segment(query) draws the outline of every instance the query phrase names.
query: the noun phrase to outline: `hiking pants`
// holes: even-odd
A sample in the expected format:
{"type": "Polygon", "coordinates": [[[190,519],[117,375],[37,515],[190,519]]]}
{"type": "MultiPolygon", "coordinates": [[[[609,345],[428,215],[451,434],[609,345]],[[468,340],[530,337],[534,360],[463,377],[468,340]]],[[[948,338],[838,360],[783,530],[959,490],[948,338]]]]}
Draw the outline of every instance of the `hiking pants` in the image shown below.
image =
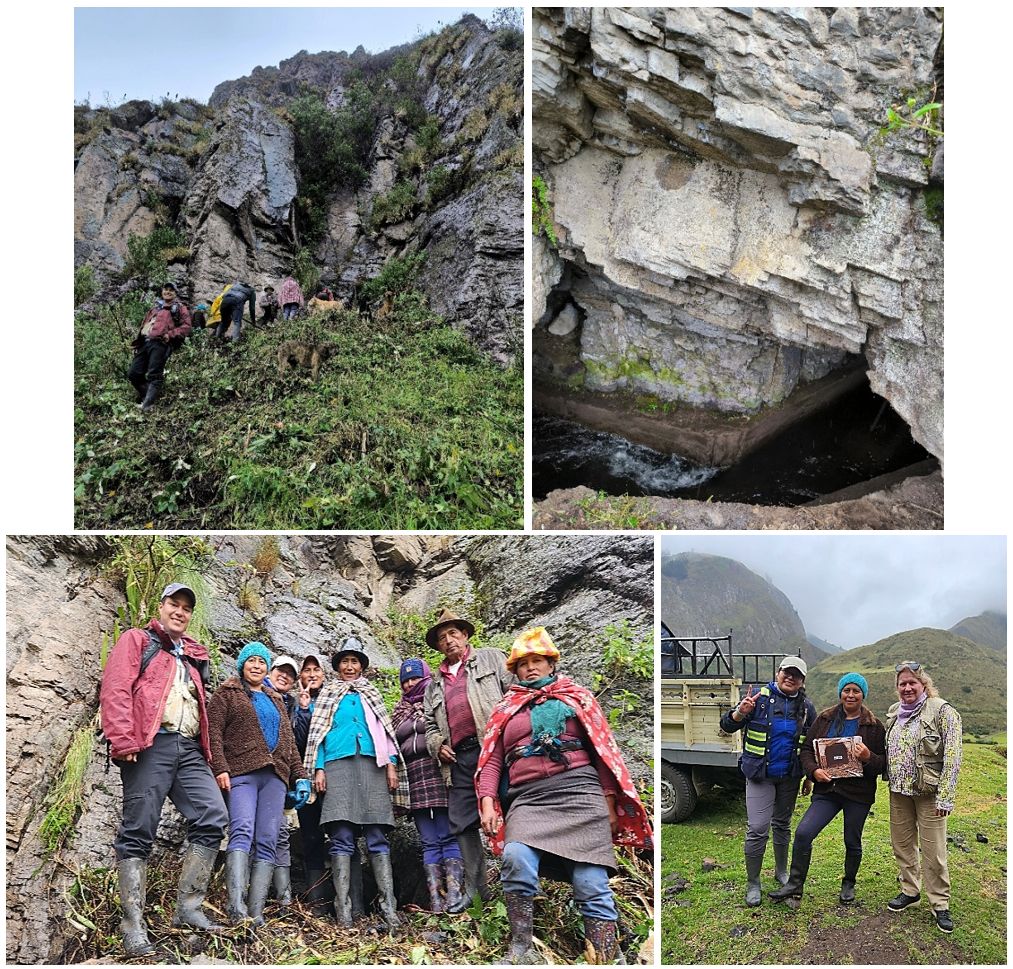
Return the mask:
{"type": "Polygon", "coordinates": [[[862,832],[872,805],[859,802],[831,793],[813,795],[811,804],[795,830],[794,843],[795,847],[811,848],[813,842],[819,834],[833,819],[839,813],[843,811],[844,843],[847,851],[862,853],[862,832]]]}
{"type": "MultiPolygon", "coordinates": [[[[613,895],[609,886],[608,870],[603,866],[562,860],[571,871],[574,898],[583,917],[612,921],[617,921],[618,915],[613,895]]],[[[504,893],[516,894],[530,898],[537,894],[539,887],[539,867],[542,851],[519,842],[509,842],[504,846],[500,879],[504,893]]]]}
{"type": "Polygon", "coordinates": [[[283,813],[286,790],[285,784],[269,766],[253,772],[230,778],[231,789],[228,797],[229,817],[229,851],[240,850],[250,855],[251,859],[275,863],[275,852],[279,829],[283,813]]]}
{"type": "Polygon", "coordinates": [[[456,836],[450,833],[448,812],[446,808],[435,807],[413,810],[412,815],[423,844],[423,864],[438,864],[446,859],[461,859],[461,854],[456,836]]]}
{"type": "Polygon", "coordinates": [[[890,791],[890,829],[893,852],[898,865],[901,891],[908,896],[919,895],[922,884],[933,911],[949,910],[950,884],[947,860],[947,817],[935,817],[935,795],[907,796],[890,791]]]}
{"type": "Polygon", "coordinates": [[[114,843],[117,859],[147,858],[153,845],[165,798],[169,798],[188,823],[187,839],[193,844],[217,849],[228,824],[228,816],[223,798],[197,740],[170,732],[158,732],[150,748],[139,752],[135,762],[118,761],[123,787],[123,818],[114,843]]]}
{"type": "Polygon", "coordinates": [[[477,829],[479,822],[479,810],[474,781],[474,776],[477,769],[480,748],[477,742],[474,746],[455,752],[457,760],[450,765],[451,779],[451,786],[448,790],[448,814],[451,833],[456,836],[472,829],[477,829]]]}
{"type": "Polygon", "coordinates": [[[215,336],[220,338],[229,332],[229,337],[233,342],[238,340],[242,329],[243,314],[246,304],[246,300],[230,300],[225,298],[220,305],[221,319],[215,330],[215,336]]]}
{"type": "Polygon", "coordinates": [[[774,844],[787,846],[790,841],[790,822],[800,786],[800,779],[788,777],[758,781],[746,779],[747,832],[745,839],[745,855],[764,855],[769,832],[772,832],[774,844]]]}
{"type": "Polygon", "coordinates": [[[128,371],[128,378],[136,389],[139,395],[143,397],[149,384],[156,385],[160,394],[164,379],[164,368],[171,351],[170,345],[159,340],[153,340],[145,338],[143,345],[136,350],[128,371]]]}
{"type": "Polygon", "coordinates": [[[281,867],[290,867],[291,863],[290,844],[290,837],[288,817],[283,810],[280,819],[279,827],[275,850],[275,865],[281,867]]]}

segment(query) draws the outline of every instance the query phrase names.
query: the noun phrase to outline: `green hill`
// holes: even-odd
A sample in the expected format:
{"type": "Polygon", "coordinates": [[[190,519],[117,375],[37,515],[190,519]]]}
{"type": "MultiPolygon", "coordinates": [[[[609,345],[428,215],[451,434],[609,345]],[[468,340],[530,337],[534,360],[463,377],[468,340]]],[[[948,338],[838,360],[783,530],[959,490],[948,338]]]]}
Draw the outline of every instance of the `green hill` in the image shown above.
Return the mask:
{"type": "MultiPolygon", "coordinates": [[[[903,914],[887,913],[886,902],[897,893],[896,870],[890,843],[888,789],[881,783],[863,834],[864,858],[857,882],[857,904],[845,907],[836,902],[843,866],[842,821],[836,818],[815,842],[806,892],[798,911],[764,898],[761,907],[748,910],[744,904],[743,838],[746,826],[744,794],[715,789],[702,796],[692,819],[661,827],[661,960],[663,964],[904,965],[1006,964],[1006,810],[1007,764],[1004,747],[967,743],[948,833],[954,840],[948,851],[955,932],[949,937],[938,933],[926,902],[903,914]]],[[[762,878],[764,892],[774,888],[772,852],[768,846],[762,878]]],[[[791,826],[794,830],[811,801],[800,796],[791,826]]]]}
{"type": "Polygon", "coordinates": [[[950,628],[951,632],[969,639],[981,645],[999,652],[1005,655],[1007,646],[1007,615],[1003,612],[988,610],[979,615],[966,618],[950,628]]]}
{"type": "Polygon", "coordinates": [[[914,660],[923,664],[940,692],[961,714],[965,731],[982,736],[1004,730],[1006,723],[1006,662],[996,652],[946,630],[920,628],[896,634],[873,644],[857,648],[826,659],[810,670],[806,689],[819,710],[837,701],[836,684],[843,672],[861,672],[870,684],[869,706],[881,719],[895,699],[895,665],[906,660],[914,660]]]}

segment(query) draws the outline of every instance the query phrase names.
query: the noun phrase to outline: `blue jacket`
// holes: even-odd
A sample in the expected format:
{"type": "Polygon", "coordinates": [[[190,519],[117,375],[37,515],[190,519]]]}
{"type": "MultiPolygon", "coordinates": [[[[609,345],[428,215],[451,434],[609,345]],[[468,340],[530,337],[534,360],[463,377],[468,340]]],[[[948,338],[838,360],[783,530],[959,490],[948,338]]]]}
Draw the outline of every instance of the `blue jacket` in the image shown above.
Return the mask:
{"type": "Polygon", "coordinates": [[[785,697],[772,682],[760,689],[759,694],[753,713],[740,722],[736,722],[729,711],[721,717],[720,729],[726,733],[744,729],[743,750],[739,763],[740,769],[746,778],[756,781],[766,780],[772,733],[772,725],[775,720],[786,716],[795,721],[795,744],[791,752],[788,770],[784,777],[801,779],[803,772],[799,759],[799,754],[808,732],[816,718],[816,710],[811,701],[806,698],[802,688],[795,697],[785,697]]]}

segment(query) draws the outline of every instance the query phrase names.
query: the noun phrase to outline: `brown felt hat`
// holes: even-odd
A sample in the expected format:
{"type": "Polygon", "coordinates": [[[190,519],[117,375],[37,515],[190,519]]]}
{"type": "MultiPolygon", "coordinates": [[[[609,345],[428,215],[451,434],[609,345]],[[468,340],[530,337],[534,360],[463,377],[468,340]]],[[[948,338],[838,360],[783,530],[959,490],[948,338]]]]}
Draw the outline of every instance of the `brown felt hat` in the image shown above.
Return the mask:
{"type": "Polygon", "coordinates": [[[474,625],[468,621],[459,617],[449,610],[444,609],[441,613],[437,621],[426,633],[426,642],[432,648],[437,649],[437,635],[441,627],[448,625],[453,625],[466,632],[469,638],[474,635],[475,629],[474,625]]]}

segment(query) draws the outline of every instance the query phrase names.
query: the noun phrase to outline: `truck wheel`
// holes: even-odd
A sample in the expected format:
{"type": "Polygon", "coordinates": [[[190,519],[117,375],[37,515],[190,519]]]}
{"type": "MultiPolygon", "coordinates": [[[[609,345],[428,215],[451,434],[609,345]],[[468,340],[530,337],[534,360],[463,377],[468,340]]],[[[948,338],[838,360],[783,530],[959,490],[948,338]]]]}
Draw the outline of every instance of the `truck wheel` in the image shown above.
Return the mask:
{"type": "Polygon", "coordinates": [[[696,805],[697,795],[689,771],[664,762],[661,768],[661,822],[666,823],[676,823],[684,821],[690,817],[696,805]]]}

